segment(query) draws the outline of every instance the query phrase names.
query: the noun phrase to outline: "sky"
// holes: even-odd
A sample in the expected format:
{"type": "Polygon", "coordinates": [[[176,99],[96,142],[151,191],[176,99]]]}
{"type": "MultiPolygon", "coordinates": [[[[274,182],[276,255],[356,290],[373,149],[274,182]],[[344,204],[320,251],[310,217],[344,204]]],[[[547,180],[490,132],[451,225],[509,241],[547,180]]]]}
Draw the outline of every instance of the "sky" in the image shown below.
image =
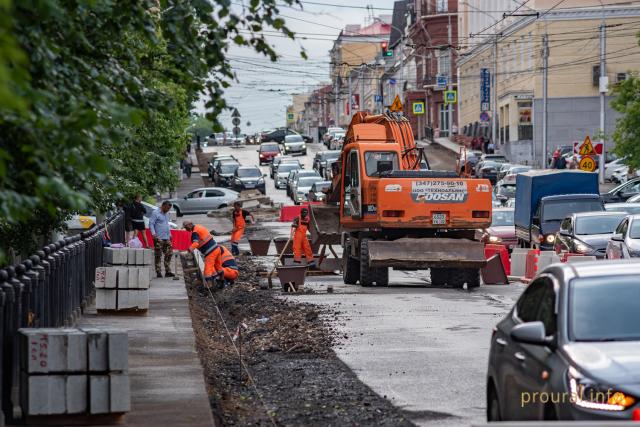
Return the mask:
{"type": "MultiPolygon", "coordinates": [[[[292,103],[291,94],[308,92],[321,83],[329,83],[329,51],[342,28],[348,24],[358,24],[363,26],[370,23],[369,16],[391,15],[394,0],[309,0],[309,2],[302,0],[302,10],[297,6],[280,6],[280,13],[286,24],[296,35],[296,40],[292,41],[280,36],[268,35],[267,39],[281,57],[278,62],[274,63],[249,49],[236,46],[231,47],[229,57],[238,79],[226,92],[227,103],[238,109],[241,115],[241,132],[250,134],[261,130],[284,126],[286,117],[286,106],[292,103]],[[308,59],[304,60],[300,55],[301,46],[306,49],[308,59]],[[372,11],[366,9],[367,4],[377,8],[372,11]]],[[[230,111],[219,118],[226,129],[232,130],[230,111]]],[[[242,12],[241,0],[231,0],[237,13],[242,12]]],[[[204,111],[201,103],[196,109],[200,112],[204,111]]]]}

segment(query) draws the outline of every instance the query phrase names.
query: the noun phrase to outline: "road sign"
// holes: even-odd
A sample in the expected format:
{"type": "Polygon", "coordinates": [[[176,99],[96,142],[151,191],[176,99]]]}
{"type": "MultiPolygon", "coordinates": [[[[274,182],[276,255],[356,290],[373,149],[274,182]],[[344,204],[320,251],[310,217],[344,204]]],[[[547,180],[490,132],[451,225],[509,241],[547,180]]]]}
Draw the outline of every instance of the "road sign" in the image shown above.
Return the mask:
{"type": "Polygon", "coordinates": [[[582,171],[594,172],[596,169],[596,163],[592,157],[588,156],[585,156],[580,159],[579,164],[579,169],[584,170],[582,171]]]}
{"type": "Polygon", "coordinates": [[[397,83],[396,79],[392,78],[390,80],[389,78],[389,83],[393,85],[395,85],[397,83]]]}
{"type": "Polygon", "coordinates": [[[232,124],[235,126],[239,126],[241,122],[240,118],[238,117],[233,117],[232,120],[232,124]]]}
{"type": "Polygon", "coordinates": [[[440,87],[446,87],[448,83],[448,81],[447,77],[442,75],[438,75],[436,79],[436,85],[440,87]]]}
{"type": "Polygon", "coordinates": [[[595,150],[589,136],[586,136],[584,142],[580,145],[578,154],[585,156],[591,155],[595,153],[595,150]]]}
{"type": "Polygon", "coordinates": [[[424,102],[413,102],[412,107],[412,111],[414,115],[423,115],[425,112],[425,106],[424,102]]]}
{"type": "Polygon", "coordinates": [[[241,117],[241,116],[237,108],[234,108],[234,110],[232,114],[232,117],[241,117]]]}
{"type": "Polygon", "coordinates": [[[398,95],[396,95],[392,104],[390,108],[390,111],[395,112],[402,112],[403,110],[403,106],[401,101],[398,95]]]}
{"type": "MultiPolygon", "coordinates": [[[[595,154],[600,155],[603,153],[603,146],[602,142],[598,142],[594,144],[592,141],[591,143],[594,152],[591,154],[595,154]]],[[[573,153],[577,155],[580,154],[581,148],[584,144],[584,142],[582,141],[574,141],[573,144],[573,153]]]]}
{"type": "Polygon", "coordinates": [[[480,93],[481,111],[486,111],[490,110],[491,90],[491,77],[490,72],[488,68],[482,68],[480,72],[480,93]]]}
{"type": "Polygon", "coordinates": [[[486,111],[482,111],[479,117],[481,122],[489,122],[490,118],[489,113],[486,111]]]}
{"type": "Polygon", "coordinates": [[[455,104],[457,101],[457,91],[455,90],[448,90],[444,92],[444,96],[445,104],[455,104]]]}
{"type": "Polygon", "coordinates": [[[288,113],[287,114],[287,120],[289,121],[293,121],[294,119],[294,113],[290,113],[292,112],[288,113]]]}
{"type": "Polygon", "coordinates": [[[374,95],[374,101],[377,102],[382,102],[383,100],[383,99],[382,95],[374,95]]]}
{"type": "Polygon", "coordinates": [[[240,128],[236,126],[232,130],[233,134],[236,136],[240,134],[241,130],[240,128]]]}

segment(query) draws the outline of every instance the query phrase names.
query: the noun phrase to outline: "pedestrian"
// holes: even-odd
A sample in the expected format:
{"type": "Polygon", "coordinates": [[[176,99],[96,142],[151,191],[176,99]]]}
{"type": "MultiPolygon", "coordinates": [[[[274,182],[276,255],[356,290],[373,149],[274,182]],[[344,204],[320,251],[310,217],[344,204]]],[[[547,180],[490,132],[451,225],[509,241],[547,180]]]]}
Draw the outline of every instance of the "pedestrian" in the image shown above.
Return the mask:
{"type": "Polygon", "coordinates": [[[161,264],[164,260],[165,277],[174,277],[175,275],[171,272],[170,263],[173,254],[169,221],[169,211],[173,205],[168,201],[163,201],[160,207],[154,210],[149,220],[149,227],[154,240],[154,246],[155,266],[157,277],[162,278],[161,264]]]}
{"type": "Polygon", "coordinates": [[[557,167],[557,162],[561,154],[561,151],[559,147],[557,147],[552,156],[552,158],[550,166],[551,169],[556,169],[557,167]]]}
{"type": "Polygon", "coordinates": [[[310,221],[308,208],[305,207],[301,209],[300,215],[294,219],[292,226],[293,241],[294,263],[300,264],[302,259],[302,254],[304,253],[308,268],[309,267],[315,267],[315,262],[312,249],[307,238],[307,232],[310,221]]]}
{"type": "Polygon", "coordinates": [[[560,156],[556,159],[555,164],[555,168],[560,170],[561,169],[566,169],[567,167],[567,162],[565,157],[564,156],[560,156]]]}
{"type": "Polygon", "coordinates": [[[144,205],[142,205],[142,197],[140,194],[136,194],[131,202],[124,207],[125,217],[125,229],[127,233],[127,237],[126,241],[128,242],[136,237],[136,235],[141,235],[146,248],[150,247],[146,234],[146,229],[144,219],[146,212],[144,205]]]}
{"type": "Polygon", "coordinates": [[[232,254],[236,256],[240,254],[238,245],[244,233],[246,225],[246,221],[249,216],[253,224],[255,222],[255,218],[249,211],[242,209],[242,203],[237,201],[233,203],[234,208],[232,214],[233,227],[231,235],[231,250],[232,254]]]}
{"type": "Polygon", "coordinates": [[[487,153],[489,154],[493,154],[495,151],[495,146],[493,142],[493,140],[489,140],[487,147],[487,153]]]}
{"type": "Polygon", "coordinates": [[[183,170],[188,179],[189,177],[190,179],[192,172],[192,166],[193,166],[190,155],[187,153],[185,153],[185,156],[183,160],[183,170]]]}

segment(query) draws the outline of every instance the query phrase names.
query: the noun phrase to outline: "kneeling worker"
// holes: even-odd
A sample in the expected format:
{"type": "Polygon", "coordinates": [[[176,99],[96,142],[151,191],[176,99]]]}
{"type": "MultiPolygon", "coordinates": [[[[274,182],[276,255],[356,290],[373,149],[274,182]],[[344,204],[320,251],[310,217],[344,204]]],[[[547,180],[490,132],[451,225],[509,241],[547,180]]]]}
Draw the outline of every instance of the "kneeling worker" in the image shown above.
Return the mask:
{"type": "Polygon", "coordinates": [[[238,275],[237,266],[233,257],[227,249],[217,244],[208,230],[203,226],[199,224],[194,225],[191,221],[184,221],[183,226],[186,230],[191,232],[191,239],[192,243],[188,250],[192,253],[196,248],[200,251],[204,259],[204,272],[205,286],[210,287],[212,286],[216,278],[231,282],[237,279],[238,275]]]}
{"type": "Polygon", "coordinates": [[[307,232],[310,221],[308,208],[302,208],[299,216],[295,218],[292,224],[293,240],[294,263],[298,264],[301,263],[302,253],[304,252],[308,268],[315,267],[315,261],[313,257],[313,252],[307,237],[307,232]]]}
{"type": "Polygon", "coordinates": [[[214,268],[216,272],[216,277],[218,281],[222,282],[221,288],[232,285],[239,275],[238,268],[234,257],[226,247],[216,244],[216,247],[211,255],[214,257],[214,268]]]}

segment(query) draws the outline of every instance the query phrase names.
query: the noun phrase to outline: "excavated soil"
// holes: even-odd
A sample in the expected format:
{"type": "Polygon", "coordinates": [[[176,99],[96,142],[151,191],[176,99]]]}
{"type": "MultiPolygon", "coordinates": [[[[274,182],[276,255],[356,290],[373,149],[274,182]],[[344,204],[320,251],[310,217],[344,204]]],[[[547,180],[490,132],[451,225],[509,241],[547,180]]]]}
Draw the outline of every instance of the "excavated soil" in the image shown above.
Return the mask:
{"type": "Polygon", "coordinates": [[[363,384],[349,368],[337,358],[331,347],[338,340],[344,340],[348,337],[338,337],[330,322],[337,321],[339,312],[324,310],[312,305],[287,301],[274,297],[275,292],[259,289],[258,264],[249,258],[241,263],[241,280],[229,289],[215,291],[212,296],[187,283],[193,323],[199,354],[204,368],[208,393],[213,413],[219,425],[337,426],[350,425],[393,426],[413,426],[403,413],[363,384]],[[239,326],[242,331],[241,357],[254,381],[249,379],[246,371],[240,372],[238,349],[241,339],[235,339],[235,349],[229,336],[236,336],[239,326]]]}

